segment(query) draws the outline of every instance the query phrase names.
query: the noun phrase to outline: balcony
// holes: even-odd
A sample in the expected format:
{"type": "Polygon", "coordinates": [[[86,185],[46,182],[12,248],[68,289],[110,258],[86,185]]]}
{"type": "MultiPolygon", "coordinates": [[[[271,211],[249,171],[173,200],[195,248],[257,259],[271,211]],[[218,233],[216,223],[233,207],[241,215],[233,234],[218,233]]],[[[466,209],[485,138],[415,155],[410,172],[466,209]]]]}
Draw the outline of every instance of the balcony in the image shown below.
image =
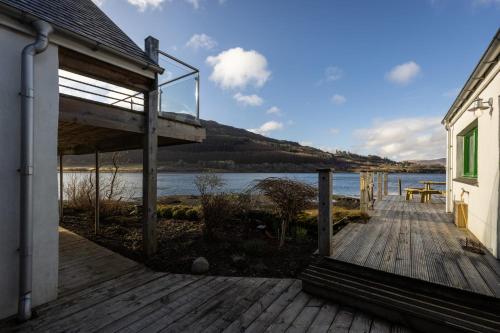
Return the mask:
{"type": "MultiPolygon", "coordinates": [[[[80,154],[91,153],[97,149],[102,152],[135,149],[142,148],[145,118],[144,112],[145,98],[144,91],[131,89],[129,85],[121,85],[104,81],[61,66],[59,73],[60,112],[59,123],[59,152],[63,154],[80,154]]],[[[159,55],[160,65],[166,70],[158,78],[158,122],[157,126],[158,146],[165,146],[177,144],[201,142],[205,136],[205,131],[201,126],[199,119],[199,70],[165,53],[160,51],[159,55]]]]}

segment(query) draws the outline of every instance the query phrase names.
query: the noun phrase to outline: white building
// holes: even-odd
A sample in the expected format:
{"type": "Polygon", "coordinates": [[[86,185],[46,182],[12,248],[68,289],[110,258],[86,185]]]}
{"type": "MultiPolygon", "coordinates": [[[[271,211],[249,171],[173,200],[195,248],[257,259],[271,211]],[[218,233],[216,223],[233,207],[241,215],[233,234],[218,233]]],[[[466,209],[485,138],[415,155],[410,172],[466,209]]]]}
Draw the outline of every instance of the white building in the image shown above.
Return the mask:
{"type": "Polygon", "coordinates": [[[455,201],[463,201],[468,205],[467,222],[467,228],[484,246],[494,257],[499,258],[500,236],[499,200],[500,184],[499,180],[500,172],[500,112],[499,108],[500,100],[500,64],[499,60],[500,52],[500,29],[485,52],[452,105],[442,122],[445,126],[447,131],[447,203],[446,208],[448,212],[454,211],[455,201]]]}
{"type": "MultiPolygon", "coordinates": [[[[201,127],[198,117],[198,87],[199,75],[196,69],[160,51],[158,39],[147,37],[144,50],[138,46],[90,0],[0,0],[0,278],[0,319],[16,314],[23,320],[31,318],[31,308],[54,299],[58,296],[58,223],[59,219],[57,166],[58,156],[95,153],[97,171],[99,153],[133,149],[143,149],[143,201],[144,247],[147,256],[156,251],[156,176],[157,147],[185,143],[201,142],[205,136],[205,129],[201,127]],[[181,80],[192,82],[193,114],[188,116],[162,106],[172,104],[163,88],[181,80]],[[164,66],[160,66],[161,59],[177,62],[177,66],[185,66],[190,72],[182,77],[161,81],[164,66]]],[[[97,207],[96,230],[98,230],[99,215],[97,207]]]]}

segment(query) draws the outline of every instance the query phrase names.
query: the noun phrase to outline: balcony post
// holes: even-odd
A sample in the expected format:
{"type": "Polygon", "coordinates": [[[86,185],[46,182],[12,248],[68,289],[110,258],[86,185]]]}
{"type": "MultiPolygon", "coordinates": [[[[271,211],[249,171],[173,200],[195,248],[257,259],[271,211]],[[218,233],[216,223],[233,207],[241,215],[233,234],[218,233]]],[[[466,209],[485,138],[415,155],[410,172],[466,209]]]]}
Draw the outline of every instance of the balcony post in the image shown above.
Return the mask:
{"type": "Polygon", "coordinates": [[[333,183],[332,176],[332,169],[328,168],[326,169],[318,169],[318,189],[319,187],[318,196],[318,247],[319,255],[324,256],[330,256],[332,249],[332,214],[333,210],[332,199],[332,187],[333,183]]]}
{"type": "Polygon", "coordinates": [[[59,218],[60,224],[62,224],[64,211],[63,210],[64,206],[63,205],[63,192],[64,188],[63,181],[63,155],[64,154],[60,153],[59,158],[59,218]]]}
{"type": "MultiPolygon", "coordinates": [[[[158,148],[157,144],[158,140],[157,135],[158,107],[158,78],[156,77],[149,91],[144,94],[144,102],[145,122],[144,133],[143,156],[143,249],[146,257],[150,257],[157,252],[157,237],[156,226],[157,218],[156,214],[157,198],[157,156],[158,148]]],[[[159,41],[150,36],[145,41],[145,50],[149,57],[158,64],[158,59],[159,41]]]]}
{"type": "Polygon", "coordinates": [[[99,152],[97,149],[95,152],[95,208],[94,217],[95,231],[95,235],[99,234],[100,230],[100,182],[99,184],[100,178],[99,171],[100,165],[99,156],[99,152]]]}

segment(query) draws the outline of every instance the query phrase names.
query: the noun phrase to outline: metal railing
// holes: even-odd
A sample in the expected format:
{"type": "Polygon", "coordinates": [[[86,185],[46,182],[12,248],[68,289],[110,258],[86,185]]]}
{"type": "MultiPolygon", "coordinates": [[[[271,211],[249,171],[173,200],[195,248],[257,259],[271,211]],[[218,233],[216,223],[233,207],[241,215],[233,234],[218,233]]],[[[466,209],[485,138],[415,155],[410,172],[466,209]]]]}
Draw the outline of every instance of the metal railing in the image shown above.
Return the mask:
{"type": "MultiPolygon", "coordinates": [[[[174,116],[178,119],[199,119],[199,100],[200,78],[198,69],[162,51],[158,51],[160,66],[164,68],[166,72],[158,77],[158,86],[159,96],[158,110],[159,114],[166,113],[174,116]]],[[[144,93],[135,91],[88,77],[63,70],[59,70],[59,81],[60,93],[107,104],[121,107],[137,111],[144,111],[144,93]]]]}
{"type": "Polygon", "coordinates": [[[200,78],[198,69],[162,51],[158,51],[160,66],[165,68],[165,73],[159,77],[159,111],[177,115],[183,117],[191,117],[199,120],[199,100],[200,78]]]}
{"type": "Polygon", "coordinates": [[[89,100],[117,106],[137,111],[144,111],[144,98],[143,93],[135,91],[115,85],[63,70],[59,70],[59,91],[61,93],[89,100]]]}

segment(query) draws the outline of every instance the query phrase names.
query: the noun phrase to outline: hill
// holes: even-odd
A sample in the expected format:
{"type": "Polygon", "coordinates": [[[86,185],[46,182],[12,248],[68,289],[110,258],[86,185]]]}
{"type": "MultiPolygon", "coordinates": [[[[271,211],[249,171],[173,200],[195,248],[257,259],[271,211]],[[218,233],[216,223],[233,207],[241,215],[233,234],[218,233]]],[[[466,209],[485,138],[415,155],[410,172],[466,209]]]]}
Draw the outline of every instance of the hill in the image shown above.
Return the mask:
{"type": "MultiPolygon", "coordinates": [[[[158,166],[160,171],[194,171],[207,170],[241,172],[313,172],[318,168],[331,167],[338,171],[355,171],[367,168],[371,169],[384,168],[395,171],[406,171],[413,172],[417,169],[427,171],[425,166],[408,163],[399,163],[377,156],[363,156],[344,151],[338,151],[334,153],[326,152],[316,148],[300,145],[299,143],[285,140],[278,140],[227,125],[220,124],[214,121],[201,121],[207,132],[207,138],[202,144],[191,144],[160,148],[158,154],[158,166]]],[[[90,167],[93,163],[93,156],[72,156],[67,158],[66,165],[77,167],[90,167]]],[[[123,153],[121,159],[129,167],[139,167],[141,162],[141,151],[129,151],[123,153]]],[[[109,162],[109,156],[104,157],[104,163],[109,162]]]]}

